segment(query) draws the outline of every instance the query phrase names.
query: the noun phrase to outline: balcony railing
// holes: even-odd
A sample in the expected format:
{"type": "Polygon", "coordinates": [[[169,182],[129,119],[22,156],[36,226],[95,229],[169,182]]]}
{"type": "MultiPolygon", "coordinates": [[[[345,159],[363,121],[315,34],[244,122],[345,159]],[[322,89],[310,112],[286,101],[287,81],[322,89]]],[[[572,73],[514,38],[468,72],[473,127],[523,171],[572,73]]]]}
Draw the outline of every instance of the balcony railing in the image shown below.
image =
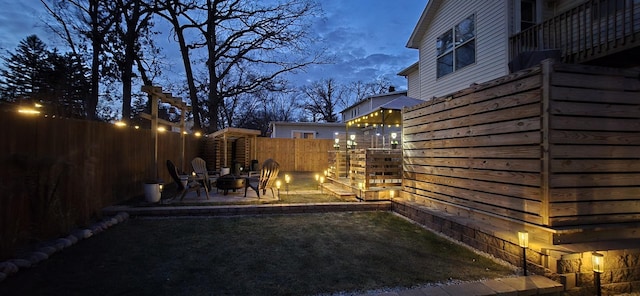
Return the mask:
{"type": "Polygon", "coordinates": [[[510,55],[511,61],[523,53],[550,50],[559,50],[563,62],[570,63],[582,63],[602,57],[640,45],[640,0],[590,0],[543,22],[510,37],[510,55]]]}

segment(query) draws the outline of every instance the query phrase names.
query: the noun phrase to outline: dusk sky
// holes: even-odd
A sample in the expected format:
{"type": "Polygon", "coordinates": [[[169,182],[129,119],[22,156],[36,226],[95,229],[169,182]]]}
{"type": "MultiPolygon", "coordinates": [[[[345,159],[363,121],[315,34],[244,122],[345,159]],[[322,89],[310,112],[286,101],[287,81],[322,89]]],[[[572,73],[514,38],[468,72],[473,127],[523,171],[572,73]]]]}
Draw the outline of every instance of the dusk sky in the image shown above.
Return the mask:
{"type": "MultiPolygon", "coordinates": [[[[406,81],[403,77],[397,76],[398,72],[416,62],[418,58],[418,50],[405,48],[407,41],[426,5],[427,0],[403,0],[399,1],[379,0],[325,0],[319,1],[325,13],[325,19],[318,19],[313,26],[319,35],[325,38],[327,47],[337,59],[334,64],[311,67],[305,72],[287,78],[295,84],[301,85],[307,82],[327,78],[333,78],[342,82],[359,81],[368,82],[384,77],[388,78],[397,89],[406,89],[406,81]]],[[[0,37],[0,50],[5,57],[7,51],[13,52],[20,41],[29,35],[36,34],[51,48],[57,47],[64,53],[64,45],[48,33],[42,21],[47,13],[39,0],[0,0],[0,37]]],[[[175,55],[175,65],[182,65],[179,56],[175,55]]],[[[163,45],[167,56],[171,58],[171,50],[163,45]]]]}

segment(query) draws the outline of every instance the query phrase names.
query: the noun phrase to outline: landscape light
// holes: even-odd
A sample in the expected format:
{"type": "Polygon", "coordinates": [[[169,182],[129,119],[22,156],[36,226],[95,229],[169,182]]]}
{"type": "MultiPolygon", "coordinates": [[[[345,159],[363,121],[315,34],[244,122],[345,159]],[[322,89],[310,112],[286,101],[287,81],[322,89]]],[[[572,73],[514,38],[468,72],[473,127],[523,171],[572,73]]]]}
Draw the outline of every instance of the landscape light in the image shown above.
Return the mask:
{"type": "Polygon", "coordinates": [[[604,272],[604,255],[600,253],[594,252],[592,254],[592,264],[594,273],[595,289],[596,287],[597,296],[601,296],[601,287],[600,274],[604,272]]]}
{"type": "Polygon", "coordinates": [[[118,121],[114,123],[117,127],[125,127],[127,124],[125,122],[121,121],[118,121]]]}
{"type": "Polygon", "coordinates": [[[32,115],[40,114],[41,112],[37,110],[29,108],[22,108],[18,110],[18,112],[23,114],[32,115]]]}
{"type": "Polygon", "coordinates": [[[526,252],[526,248],[528,248],[528,232],[526,231],[519,231],[518,234],[518,242],[523,251],[523,273],[525,277],[527,274],[527,269],[526,252]]]}
{"type": "Polygon", "coordinates": [[[594,272],[603,273],[604,271],[604,255],[600,253],[594,252],[592,254],[592,260],[593,270],[594,272]]]}

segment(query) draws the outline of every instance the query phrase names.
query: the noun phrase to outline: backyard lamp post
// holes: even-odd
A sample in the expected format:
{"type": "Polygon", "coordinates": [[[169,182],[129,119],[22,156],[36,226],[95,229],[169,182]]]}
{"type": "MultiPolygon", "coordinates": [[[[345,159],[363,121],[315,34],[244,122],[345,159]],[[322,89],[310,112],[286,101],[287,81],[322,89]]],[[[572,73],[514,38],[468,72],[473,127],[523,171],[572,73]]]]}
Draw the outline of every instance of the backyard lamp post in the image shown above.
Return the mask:
{"type": "Polygon", "coordinates": [[[280,197],[280,193],[281,181],[279,180],[276,181],[277,195],[278,200],[280,197]]]}
{"type": "Polygon", "coordinates": [[[397,137],[397,133],[393,132],[392,134],[391,132],[391,139],[392,137],[391,144],[392,148],[394,149],[396,148],[398,143],[396,139],[397,137]]]}
{"type": "Polygon", "coordinates": [[[600,253],[594,252],[592,254],[592,262],[594,274],[595,287],[597,295],[597,296],[601,296],[601,287],[600,274],[604,272],[604,255],[600,253]]]}
{"type": "Polygon", "coordinates": [[[527,267],[526,254],[526,250],[528,247],[528,232],[526,231],[519,231],[518,234],[518,238],[519,246],[522,248],[523,252],[523,270],[524,276],[527,276],[527,267]]]}

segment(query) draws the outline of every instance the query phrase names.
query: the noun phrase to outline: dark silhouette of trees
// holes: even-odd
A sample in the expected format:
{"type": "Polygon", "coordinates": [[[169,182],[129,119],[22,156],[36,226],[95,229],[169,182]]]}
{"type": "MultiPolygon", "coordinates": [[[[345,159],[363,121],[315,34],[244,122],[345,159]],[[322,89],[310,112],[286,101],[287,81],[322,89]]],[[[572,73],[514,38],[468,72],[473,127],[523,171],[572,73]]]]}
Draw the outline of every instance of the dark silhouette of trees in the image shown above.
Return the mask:
{"type": "Polygon", "coordinates": [[[8,57],[3,58],[4,62],[4,69],[0,72],[2,77],[0,88],[3,100],[24,104],[38,103],[44,106],[47,113],[65,117],[84,118],[84,101],[87,97],[90,90],[88,69],[80,62],[80,58],[72,53],[60,54],[55,50],[51,51],[47,49],[45,44],[35,35],[31,35],[20,42],[15,53],[9,53],[8,57]]]}
{"type": "Polygon", "coordinates": [[[93,120],[98,119],[97,109],[100,91],[99,86],[104,63],[103,62],[107,60],[104,56],[104,46],[106,46],[106,38],[108,34],[118,20],[115,14],[115,2],[111,0],[50,0],[50,4],[44,0],[40,0],[57,22],[48,24],[51,30],[64,40],[71,49],[72,52],[78,55],[85,54],[90,56],[91,64],[91,91],[89,96],[85,101],[85,105],[86,117],[93,120]]]}

